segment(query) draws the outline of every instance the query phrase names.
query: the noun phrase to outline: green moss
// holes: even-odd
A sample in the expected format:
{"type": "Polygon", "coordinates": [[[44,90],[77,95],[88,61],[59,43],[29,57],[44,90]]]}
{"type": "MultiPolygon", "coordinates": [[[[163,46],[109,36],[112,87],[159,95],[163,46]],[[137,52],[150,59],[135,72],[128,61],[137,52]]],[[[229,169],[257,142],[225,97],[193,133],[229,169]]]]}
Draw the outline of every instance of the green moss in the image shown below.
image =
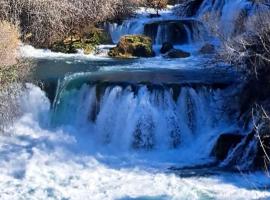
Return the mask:
{"type": "Polygon", "coordinates": [[[154,55],[154,53],[152,47],[152,42],[151,38],[141,35],[126,35],[121,38],[117,46],[118,47],[113,48],[110,50],[108,55],[112,57],[128,58],[131,57],[153,57],[154,55]]]}
{"type": "Polygon", "coordinates": [[[50,48],[52,51],[66,53],[76,53],[78,48],[83,50],[85,54],[89,54],[94,52],[96,49],[97,45],[108,43],[112,43],[111,40],[110,36],[102,29],[97,28],[93,26],[91,26],[91,27],[80,30],[80,32],[73,33],[73,34],[62,40],[54,43],[50,48]]]}

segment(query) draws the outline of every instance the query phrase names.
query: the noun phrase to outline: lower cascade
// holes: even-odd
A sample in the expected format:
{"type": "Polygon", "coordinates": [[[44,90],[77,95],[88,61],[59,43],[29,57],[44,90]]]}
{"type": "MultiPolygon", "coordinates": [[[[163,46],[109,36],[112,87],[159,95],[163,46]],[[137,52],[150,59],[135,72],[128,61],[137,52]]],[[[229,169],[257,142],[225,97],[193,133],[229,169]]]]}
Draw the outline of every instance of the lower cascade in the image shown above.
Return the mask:
{"type": "MultiPolygon", "coordinates": [[[[144,149],[148,150],[161,149],[176,149],[183,146],[194,145],[203,145],[195,143],[201,138],[208,143],[204,147],[208,146],[208,151],[210,151],[222,128],[229,127],[232,118],[237,116],[237,113],[232,114],[232,110],[227,109],[226,104],[230,101],[223,97],[225,89],[215,88],[211,88],[211,86],[165,85],[159,85],[108,83],[102,83],[84,84],[80,86],[73,87],[70,83],[59,89],[54,104],[53,125],[71,125],[78,128],[85,127],[101,145],[108,145],[127,150],[130,149],[144,149]]],[[[238,102],[230,102],[232,104],[236,104],[238,102]]]]}

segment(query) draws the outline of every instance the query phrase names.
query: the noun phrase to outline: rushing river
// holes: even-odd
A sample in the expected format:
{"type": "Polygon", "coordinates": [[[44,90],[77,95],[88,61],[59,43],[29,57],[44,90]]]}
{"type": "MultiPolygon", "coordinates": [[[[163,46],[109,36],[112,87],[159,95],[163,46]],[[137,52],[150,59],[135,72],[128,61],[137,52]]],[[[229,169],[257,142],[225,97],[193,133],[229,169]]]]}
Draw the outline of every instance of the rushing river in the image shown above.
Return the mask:
{"type": "MultiPolygon", "coordinates": [[[[34,48],[30,46],[22,46],[21,51],[25,57],[31,57],[37,65],[33,75],[40,87],[28,83],[25,91],[18,99],[23,116],[6,130],[7,134],[0,137],[0,199],[26,199],[79,200],[86,199],[101,200],[105,199],[118,200],[137,200],[198,199],[202,200],[219,199],[270,199],[270,179],[262,172],[242,173],[241,169],[237,172],[224,171],[218,166],[211,152],[220,134],[237,131],[245,134],[237,120],[239,116],[237,93],[241,87],[242,73],[231,67],[223,64],[216,65],[209,61],[211,57],[199,54],[198,50],[202,41],[194,42],[194,35],[189,35],[186,44],[177,44],[177,47],[191,52],[192,56],[184,59],[166,59],[159,55],[155,58],[122,60],[109,58],[103,55],[87,56],[80,53],[68,55],[34,48]]],[[[115,41],[123,34],[142,31],[141,27],[134,28],[137,21],[133,19],[118,26],[114,24],[109,27],[115,41]]],[[[174,19],[170,12],[165,12],[163,20],[174,19]]],[[[159,44],[163,39],[159,35],[156,39],[155,49],[160,48],[159,44]]],[[[205,0],[200,12],[204,12],[210,6],[205,0]]],[[[156,19],[147,20],[143,14],[138,21],[148,23],[156,19]]],[[[186,34],[194,33],[191,27],[187,27],[186,34]]],[[[162,33],[166,27],[160,27],[157,32],[162,33]]],[[[248,168],[246,159],[241,165],[248,168]]],[[[239,6],[228,1],[231,6],[239,6]]],[[[107,46],[101,46],[106,51],[107,46]]]]}
{"type": "Polygon", "coordinates": [[[238,82],[239,72],[230,70],[226,67],[215,68],[203,63],[203,57],[196,65],[196,57],[182,60],[169,60],[161,58],[127,60],[111,60],[107,58],[84,58],[76,55],[72,58],[54,57],[50,59],[37,58],[38,67],[34,75],[48,85],[47,94],[38,87],[30,84],[20,99],[23,115],[8,131],[12,136],[0,137],[1,162],[1,199],[267,199],[270,195],[268,191],[269,179],[262,173],[245,174],[228,172],[223,172],[217,168],[211,167],[214,160],[209,154],[219,134],[223,131],[236,130],[238,125],[233,123],[234,114],[228,109],[224,109],[224,105],[238,103],[231,100],[238,82]],[[229,95],[229,99],[224,99],[224,94],[229,95]],[[193,63],[193,67],[188,63],[193,63]]]}

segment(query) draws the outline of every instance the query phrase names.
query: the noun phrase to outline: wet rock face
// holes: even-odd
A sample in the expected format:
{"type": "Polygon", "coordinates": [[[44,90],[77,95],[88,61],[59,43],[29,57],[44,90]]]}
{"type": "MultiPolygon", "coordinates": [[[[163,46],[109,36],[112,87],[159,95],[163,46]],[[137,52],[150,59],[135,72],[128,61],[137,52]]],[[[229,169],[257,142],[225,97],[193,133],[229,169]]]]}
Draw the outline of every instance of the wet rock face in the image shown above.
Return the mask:
{"type": "Polygon", "coordinates": [[[233,148],[238,144],[239,144],[244,137],[245,136],[238,134],[240,133],[228,133],[220,135],[213,149],[211,154],[217,158],[217,160],[221,161],[225,159],[228,155],[229,151],[233,148]]]}
{"type": "Polygon", "coordinates": [[[160,50],[160,53],[164,54],[168,52],[169,51],[175,47],[172,46],[174,45],[169,42],[165,42],[165,44],[164,42],[160,50]]]}
{"type": "Polygon", "coordinates": [[[182,44],[187,43],[188,39],[188,34],[186,28],[191,28],[193,22],[195,24],[194,20],[167,20],[165,21],[157,21],[152,23],[146,24],[145,23],[144,30],[144,34],[148,36],[154,41],[158,38],[158,34],[162,34],[165,38],[165,34],[166,36],[167,41],[162,41],[165,42],[169,42],[173,44],[182,44]]]}
{"type": "Polygon", "coordinates": [[[153,57],[156,55],[155,54],[152,47],[152,41],[149,37],[141,35],[127,35],[122,37],[116,47],[113,48],[109,51],[108,55],[112,57],[124,58],[139,57],[153,57]]]}
{"type": "Polygon", "coordinates": [[[176,49],[172,49],[166,53],[165,57],[170,58],[186,58],[190,56],[191,54],[188,52],[183,51],[183,50],[176,49]]]}

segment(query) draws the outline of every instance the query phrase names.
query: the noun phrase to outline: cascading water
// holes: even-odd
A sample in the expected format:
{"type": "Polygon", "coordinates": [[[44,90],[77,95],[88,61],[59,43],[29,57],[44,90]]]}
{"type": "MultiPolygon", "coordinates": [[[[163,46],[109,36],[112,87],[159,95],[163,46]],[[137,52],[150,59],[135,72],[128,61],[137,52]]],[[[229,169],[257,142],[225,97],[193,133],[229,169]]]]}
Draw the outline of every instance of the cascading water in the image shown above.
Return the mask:
{"type": "Polygon", "coordinates": [[[135,34],[143,34],[151,37],[155,45],[160,45],[166,42],[170,42],[176,44],[189,44],[195,42],[200,42],[208,39],[208,35],[203,24],[193,18],[187,19],[179,19],[171,13],[164,12],[166,13],[161,13],[161,17],[149,18],[149,16],[140,14],[135,18],[128,20],[123,21],[121,24],[114,23],[112,24],[107,24],[106,26],[110,33],[113,43],[118,43],[122,35],[135,34]]]}
{"type": "Polygon", "coordinates": [[[59,88],[53,112],[50,115],[50,104],[43,91],[32,85],[27,85],[21,103],[24,114],[9,130],[13,136],[0,136],[0,147],[1,155],[0,166],[1,172],[0,187],[2,199],[66,199],[93,199],[97,200],[106,199],[112,200],[123,199],[227,199],[233,196],[237,199],[267,199],[270,194],[266,191],[259,191],[249,182],[256,183],[257,188],[267,184],[268,180],[261,174],[240,175],[218,174],[209,177],[205,175],[198,178],[196,171],[187,171],[182,177],[169,173],[164,173],[164,164],[171,167],[173,163],[201,163],[208,160],[199,160],[209,153],[209,149],[218,133],[214,129],[219,128],[223,121],[228,121],[217,114],[226,115],[220,108],[225,102],[218,100],[227,91],[206,87],[197,87],[183,86],[179,88],[165,87],[150,88],[144,85],[139,85],[135,87],[131,85],[111,84],[78,84],[78,79],[74,77],[59,88]],[[55,128],[47,126],[50,118],[54,121],[55,128]],[[159,162],[163,163],[159,169],[159,162]]]}
{"type": "Polygon", "coordinates": [[[184,24],[184,27],[186,31],[188,39],[188,43],[192,43],[193,39],[192,37],[192,33],[187,25],[184,24]]]}
{"type": "Polygon", "coordinates": [[[241,10],[251,4],[252,3],[247,0],[218,0],[214,1],[204,0],[199,9],[197,13],[197,15],[203,15],[207,13],[207,12],[214,13],[218,14],[222,16],[224,20],[227,19],[231,19],[235,17],[235,15],[240,14],[238,13],[242,11],[241,10]]]}
{"type": "Polygon", "coordinates": [[[137,21],[135,20],[131,21],[127,20],[129,21],[124,21],[122,24],[118,25],[117,23],[109,24],[108,23],[108,27],[113,43],[115,43],[119,42],[120,38],[124,35],[137,34],[143,34],[144,32],[144,24],[140,21],[139,20],[137,21]]]}
{"type": "MultiPolygon", "coordinates": [[[[193,56],[189,59],[177,59],[173,61],[161,58],[135,59],[128,61],[108,59],[103,60],[76,54],[69,56],[31,48],[30,55],[36,58],[42,58],[40,65],[42,77],[48,76],[46,80],[53,81],[56,76],[59,80],[56,92],[50,89],[46,93],[36,86],[27,83],[24,93],[19,97],[23,115],[5,131],[11,135],[0,135],[0,199],[68,199],[72,200],[91,199],[98,200],[163,199],[190,199],[194,200],[211,199],[269,199],[269,179],[263,173],[237,174],[222,171],[213,167],[216,160],[211,156],[211,152],[220,135],[231,131],[244,133],[238,123],[239,106],[237,96],[239,83],[235,79],[240,75],[232,73],[226,68],[222,73],[218,70],[224,66],[212,67],[202,64],[205,58],[193,56]],[[63,73],[74,73],[63,78],[63,73]],[[51,98],[52,105],[46,95],[51,98]]],[[[205,30],[202,23],[193,19],[178,19],[170,13],[162,13],[162,17],[150,19],[144,15],[134,19],[124,21],[122,25],[109,25],[112,38],[116,44],[122,34],[144,34],[146,25],[160,23],[150,35],[158,45],[168,39],[183,44],[192,44],[205,39],[205,30]],[[184,30],[182,36],[186,41],[175,40],[170,34],[170,27],[163,23],[180,21],[179,30],[184,30]]],[[[248,169],[257,149],[254,141],[246,137],[234,148],[230,150],[227,157],[220,165],[221,167],[236,164],[242,169],[248,169]]],[[[204,14],[210,9],[230,11],[231,6],[236,8],[245,1],[204,1],[197,16],[204,14]]]]}
{"type": "Polygon", "coordinates": [[[220,27],[219,33],[220,32],[225,35],[223,36],[228,36],[234,34],[234,33],[238,27],[236,27],[236,23],[239,18],[241,14],[248,15],[249,11],[252,10],[252,2],[251,2],[247,0],[222,0],[212,1],[204,0],[199,9],[196,17],[200,18],[204,18],[206,15],[211,16],[210,17],[212,21],[208,23],[216,23],[216,26],[220,27]]]}
{"type": "Polygon", "coordinates": [[[168,31],[168,26],[166,25],[159,25],[158,28],[156,36],[154,36],[155,38],[155,44],[157,44],[162,45],[164,41],[170,41],[168,34],[169,30],[168,31]]]}
{"type": "MultiPolygon", "coordinates": [[[[103,83],[83,84],[80,80],[85,79],[79,76],[76,78],[66,78],[61,85],[64,85],[58,93],[54,108],[54,119],[53,123],[58,126],[61,125],[71,125],[79,129],[83,127],[90,129],[95,140],[100,142],[100,145],[107,145],[127,151],[130,149],[160,150],[179,149],[183,148],[183,153],[189,145],[193,144],[195,149],[199,149],[203,145],[199,142],[207,142],[201,152],[197,157],[203,157],[207,158],[213,146],[213,144],[220,133],[220,129],[230,126],[230,121],[233,116],[228,116],[229,111],[225,109],[225,103],[222,99],[222,93],[224,93],[224,89],[213,89],[208,86],[195,87],[176,85],[172,86],[168,85],[158,85],[103,83]],[[79,81],[81,86],[75,86],[79,81]]],[[[196,150],[190,149],[189,152],[195,156],[197,154],[196,150]]]]}

